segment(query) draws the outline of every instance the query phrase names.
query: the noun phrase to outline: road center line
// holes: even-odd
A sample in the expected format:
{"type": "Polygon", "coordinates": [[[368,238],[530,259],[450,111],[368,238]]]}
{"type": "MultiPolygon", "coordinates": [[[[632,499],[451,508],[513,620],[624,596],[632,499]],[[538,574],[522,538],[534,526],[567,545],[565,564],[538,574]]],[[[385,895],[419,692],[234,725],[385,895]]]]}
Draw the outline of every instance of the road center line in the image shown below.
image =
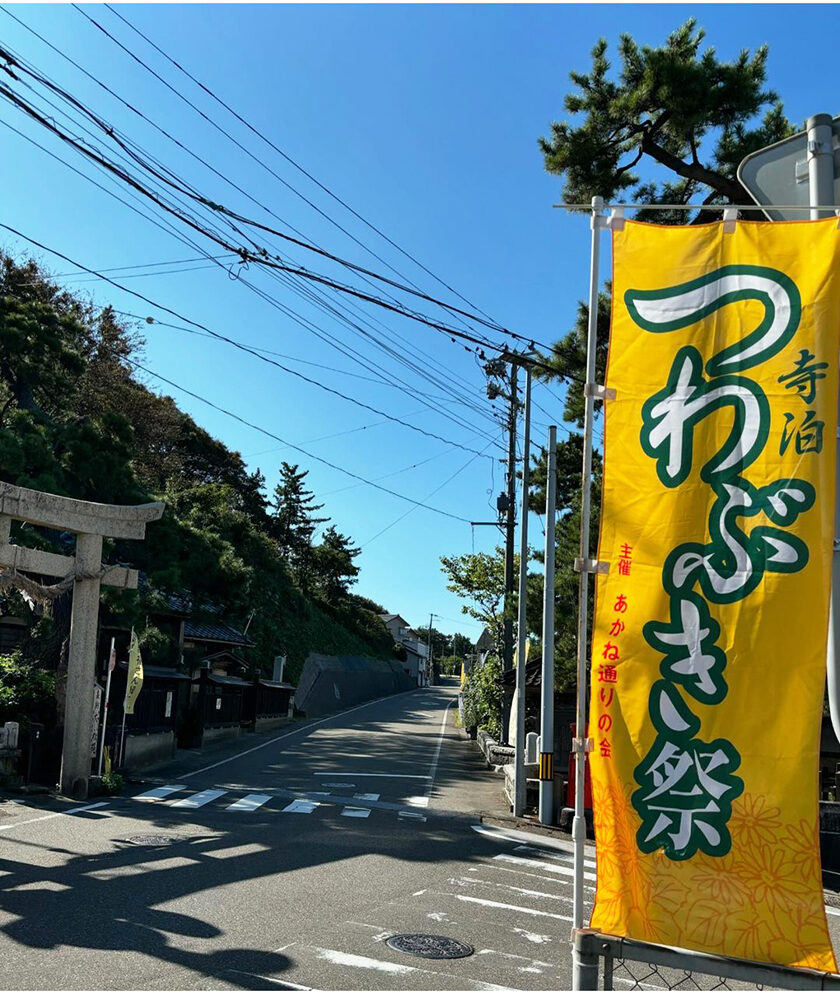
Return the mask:
{"type": "Polygon", "coordinates": [[[0,831],[10,830],[14,828],[62,816],[66,816],[89,810],[95,809],[107,806],[108,801],[103,801],[74,808],[69,810],[56,812],[39,817],[6,825],[0,826],[0,831]]]}

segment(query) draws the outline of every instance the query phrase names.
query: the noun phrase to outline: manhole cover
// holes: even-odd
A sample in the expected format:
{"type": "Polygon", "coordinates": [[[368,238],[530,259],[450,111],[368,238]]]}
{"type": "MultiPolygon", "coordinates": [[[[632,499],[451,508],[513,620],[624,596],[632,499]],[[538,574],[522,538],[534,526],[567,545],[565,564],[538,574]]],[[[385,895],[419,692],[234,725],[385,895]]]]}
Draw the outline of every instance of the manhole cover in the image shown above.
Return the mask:
{"type": "Polygon", "coordinates": [[[160,847],[169,845],[181,840],[180,837],[162,834],[139,834],[126,837],[120,840],[125,843],[141,846],[160,847]]]}
{"type": "Polygon", "coordinates": [[[465,957],[471,955],[474,951],[473,947],[465,943],[444,936],[420,933],[396,934],[387,940],[387,945],[399,951],[429,959],[453,959],[465,957]]]}

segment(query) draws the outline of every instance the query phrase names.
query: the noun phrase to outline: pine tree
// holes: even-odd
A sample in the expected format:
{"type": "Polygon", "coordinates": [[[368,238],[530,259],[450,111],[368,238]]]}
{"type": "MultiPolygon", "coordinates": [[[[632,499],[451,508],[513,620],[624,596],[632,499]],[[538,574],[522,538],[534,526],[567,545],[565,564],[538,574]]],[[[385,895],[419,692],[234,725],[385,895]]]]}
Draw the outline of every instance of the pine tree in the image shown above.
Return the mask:
{"type": "Polygon", "coordinates": [[[320,590],[327,601],[332,604],[347,597],[351,585],[356,582],[360,568],[353,563],[360,552],[360,548],[354,548],[349,538],[342,534],[332,525],[325,530],[321,544],[314,549],[313,566],[313,574],[320,590]]]}
{"type": "Polygon", "coordinates": [[[324,504],[314,504],[314,494],[304,486],[308,471],[301,471],[298,466],[283,461],[280,472],[280,481],[275,488],[272,521],[272,536],[276,542],[279,550],[302,590],[307,591],[311,585],[313,550],[312,540],[317,526],[330,520],[315,516],[324,504]]]}

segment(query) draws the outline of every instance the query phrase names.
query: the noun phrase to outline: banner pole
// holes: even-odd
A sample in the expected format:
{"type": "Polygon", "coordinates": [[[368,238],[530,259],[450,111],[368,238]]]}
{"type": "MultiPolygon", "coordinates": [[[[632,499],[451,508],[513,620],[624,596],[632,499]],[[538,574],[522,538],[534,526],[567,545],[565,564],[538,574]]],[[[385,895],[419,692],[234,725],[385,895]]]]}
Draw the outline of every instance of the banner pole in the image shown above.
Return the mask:
{"type": "MultiPolygon", "coordinates": [[[[603,205],[603,197],[593,197],[591,205],[591,255],[587,344],[587,360],[581,490],[580,558],[579,586],[576,731],[572,746],[575,759],[575,805],[572,827],[574,857],[573,929],[583,928],[584,876],[584,857],[586,833],[584,800],[587,741],[586,712],[588,638],[588,613],[591,491],[595,378],[595,360],[597,344],[597,332],[601,221],[603,205]]],[[[573,990],[581,987],[574,982],[578,977],[573,974],[573,990]]]]}
{"type": "MultiPolygon", "coordinates": [[[[819,206],[835,203],[834,188],[833,124],[831,114],[816,114],[807,120],[810,220],[816,220],[830,215],[834,210],[819,206]]],[[[840,608],[840,429],[835,440],[838,461],[836,470],[838,474],[835,496],[835,516],[833,536],[832,575],[827,646],[827,693],[832,726],[836,737],[840,740],[840,626],[838,619],[840,608]]]]}
{"type": "Polygon", "coordinates": [[[105,740],[108,712],[111,681],[115,651],[115,638],[112,638],[109,656],[108,669],[104,701],[101,735],[98,764],[97,775],[101,777],[103,764],[105,740]]]}

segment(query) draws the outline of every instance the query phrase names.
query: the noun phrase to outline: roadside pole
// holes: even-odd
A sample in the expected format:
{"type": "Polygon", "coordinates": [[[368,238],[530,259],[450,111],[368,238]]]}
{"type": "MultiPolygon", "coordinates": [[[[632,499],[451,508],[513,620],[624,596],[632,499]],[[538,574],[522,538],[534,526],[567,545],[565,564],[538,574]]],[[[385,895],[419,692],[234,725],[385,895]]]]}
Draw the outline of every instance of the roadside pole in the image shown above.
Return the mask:
{"type": "MultiPolygon", "coordinates": [[[[584,801],[586,760],[589,748],[586,721],[588,634],[588,600],[590,560],[590,523],[594,401],[597,388],[595,377],[600,256],[600,235],[602,224],[603,197],[593,197],[591,208],[591,254],[585,395],[583,451],[581,486],[581,523],[578,567],[579,573],[579,603],[577,641],[577,681],[576,734],[571,745],[575,760],[575,804],[572,830],[574,851],[573,930],[583,928],[584,884],[584,862],[586,831],[584,801]]],[[[576,947],[573,951],[573,990],[585,989],[578,953],[576,947]]]]}
{"type": "MultiPolygon", "coordinates": [[[[513,666],[513,620],[511,614],[514,585],[514,548],[516,516],[515,512],[516,492],[516,436],[518,393],[518,366],[514,360],[510,363],[510,383],[508,439],[507,482],[507,503],[505,529],[504,598],[503,642],[503,671],[509,671],[513,666]]],[[[510,707],[503,693],[502,712],[502,739],[507,743],[510,724],[510,707]]]]}
{"type": "Polygon", "coordinates": [[[430,612],[430,619],[428,633],[428,655],[426,669],[426,684],[431,686],[433,677],[432,664],[433,649],[432,636],[432,627],[434,614],[430,612]]]}
{"type": "Polygon", "coordinates": [[[532,369],[527,364],[526,371],[525,402],[522,459],[522,503],[520,527],[520,555],[517,642],[516,691],[516,721],[514,781],[514,816],[521,817],[524,811],[526,795],[526,786],[524,760],[525,732],[525,684],[526,662],[526,599],[528,548],[528,515],[531,395],[532,369]]]}
{"type": "MultiPolygon", "coordinates": [[[[810,214],[810,219],[815,220],[829,216],[833,213],[832,209],[820,209],[835,203],[834,185],[833,131],[831,114],[816,114],[806,121],[810,214]]],[[[835,511],[833,536],[832,575],[827,648],[827,692],[832,725],[836,736],[840,739],[840,625],[837,620],[840,615],[840,460],[840,428],[835,442],[838,459],[836,471],[835,511]]]]}
{"type": "Polygon", "coordinates": [[[539,762],[539,823],[551,825],[554,821],[554,652],[555,618],[556,466],[556,425],[549,428],[546,496],[544,568],[545,566],[544,587],[542,642],[541,707],[539,762]]]}
{"type": "Polygon", "coordinates": [[[103,714],[97,775],[101,777],[104,757],[105,738],[108,714],[110,690],[112,673],[115,666],[115,638],[112,637],[110,649],[103,709],[103,714]]]}

